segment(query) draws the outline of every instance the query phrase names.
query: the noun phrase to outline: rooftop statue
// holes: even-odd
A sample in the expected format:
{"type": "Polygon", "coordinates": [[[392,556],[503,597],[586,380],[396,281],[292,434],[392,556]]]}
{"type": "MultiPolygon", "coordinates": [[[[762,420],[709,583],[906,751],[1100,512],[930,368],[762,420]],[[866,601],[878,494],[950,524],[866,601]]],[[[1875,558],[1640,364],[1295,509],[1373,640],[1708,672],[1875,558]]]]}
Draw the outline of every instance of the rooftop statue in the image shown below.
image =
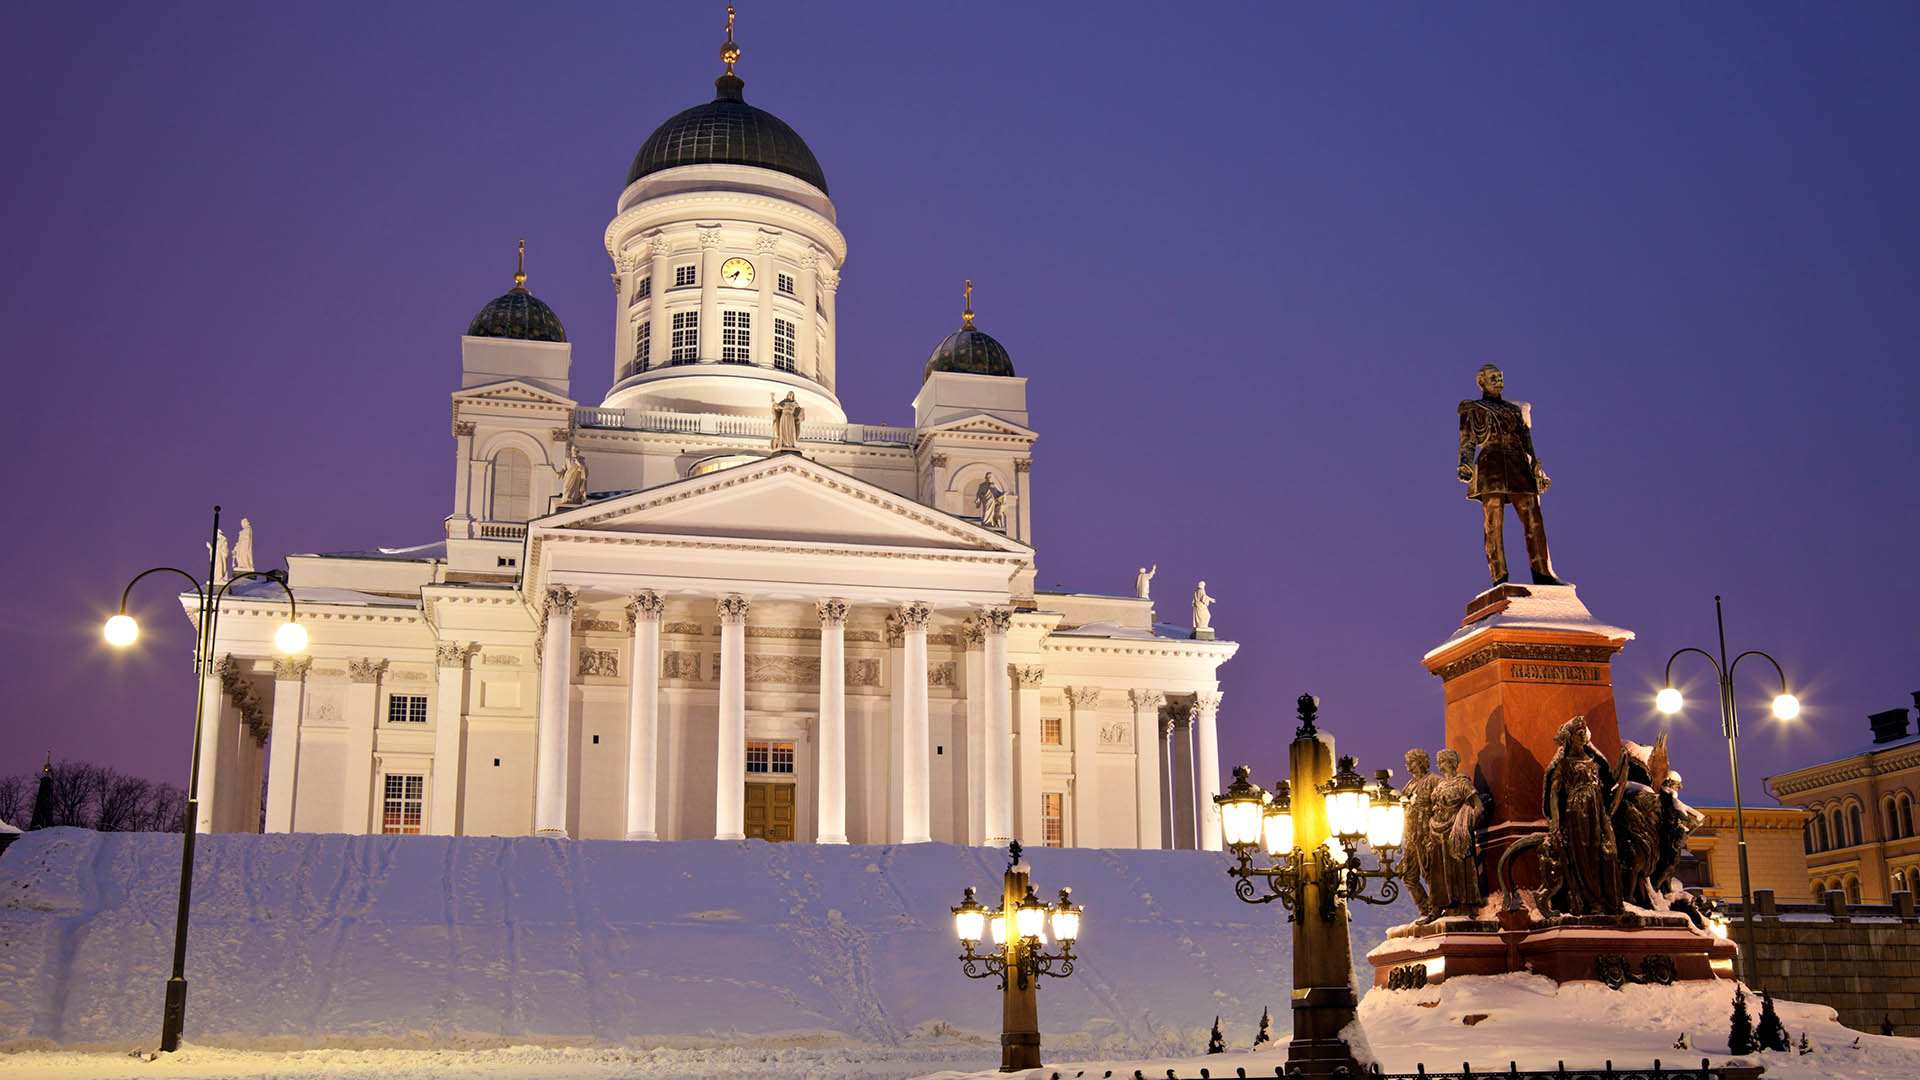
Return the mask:
{"type": "Polygon", "coordinates": [[[1211,630],[1210,606],[1217,601],[1207,594],[1205,581],[1199,581],[1195,589],[1192,598],[1192,612],[1193,630],[1198,631],[1211,630]]]}
{"type": "Polygon", "coordinates": [[[982,527],[1003,531],[1006,527],[1005,510],[1005,490],[1000,487],[990,472],[980,483],[976,489],[975,501],[982,527]]]}
{"type": "Polygon", "coordinates": [[[255,569],[253,531],[249,519],[243,518],[233,547],[232,558],[232,569],[235,574],[252,573],[255,569]]]}
{"type": "Polygon", "coordinates": [[[1459,479],[1469,485],[1468,496],[1480,501],[1483,507],[1485,552],[1491,579],[1496,586],[1509,580],[1503,538],[1505,507],[1510,501],[1521,518],[1534,585],[1563,585],[1553,574],[1538,496],[1551,486],[1534,452],[1528,419],[1522,407],[1502,398],[1504,383],[1502,370],[1491,364],[1481,366],[1476,377],[1482,397],[1460,401],[1459,479]]]}
{"type": "Polygon", "coordinates": [[[216,586],[223,585],[230,579],[229,558],[229,542],[224,530],[216,529],[215,540],[204,543],[213,561],[214,573],[212,584],[216,586]]]}
{"type": "Polygon", "coordinates": [[[568,449],[568,462],[562,477],[562,504],[567,505],[580,505],[585,503],[587,496],[587,473],[585,463],[576,446],[570,443],[568,449]]]}
{"type": "Polygon", "coordinates": [[[804,419],[804,408],[798,404],[794,393],[790,391],[784,400],[776,400],[772,406],[773,418],[771,448],[772,452],[796,451],[800,435],[800,426],[804,419]]]}
{"type": "Polygon", "coordinates": [[[1140,599],[1150,599],[1150,582],[1157,572],[1157,564],[1153,564],[1151,568],[1139,568],[1135,580],[1136,597],[1140,599]]]}

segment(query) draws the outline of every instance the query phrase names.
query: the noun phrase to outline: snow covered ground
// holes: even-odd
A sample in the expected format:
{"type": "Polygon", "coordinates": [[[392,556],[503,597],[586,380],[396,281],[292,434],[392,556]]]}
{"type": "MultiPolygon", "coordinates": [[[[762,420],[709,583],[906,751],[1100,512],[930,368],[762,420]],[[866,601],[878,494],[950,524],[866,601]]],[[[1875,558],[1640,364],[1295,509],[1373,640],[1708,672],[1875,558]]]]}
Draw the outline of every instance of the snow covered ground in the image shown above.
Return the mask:
{"type": "MultiPolygon", "coordinates": [[[[188,1039],[197,1075],[288,1075],[349,1070],[343,1057],[313,1066],[315,1048],[375,1050],[368,1073],[445,1067],[386,1052],[472,1046],[471,1075],[674,1075],[743,1075],[756,1075],[734,1055],[773,1055],[762,1075],[906,1075],[996,1063],[1000,1005],[993,984],[961,976],[949,911],[967,884],[995,891],[1006,859],[1001,852],[948,846],[848,847],[705,841],[662,844],[491,838],[216,835],[199,841],[189,953],[188,1039]]],[[[1249,1041],[1263,1007],[1285,1014],[1291,957],[1283,910],[1238,902],[1218,853],[1030,849],[1027,859],[1043,894],[1069,884],[1086,910],[1077,974],[1043,983],[1040,1020],[1050,1053],[1145,1057],[1201,1048],[1216,1014],[1239,1044],[1249,1041]]],[[[0,1050],[82,1049],[107,1053],[80,1059],[37,1052],[0,1057],[0,1072],[34,1068],[58,1075],[131,1075],[124,1051],[153,1048],[169,959],[179,838],[59,829],[30,833],[0,859],[0,1050]]],[[[1354,937],[1358,955],[1410,912],[1364,907],[1354,937]]],[[[179,1060],[133,1070],[148,1076],[183,1065],[179,1060]]]]}
{"type": "MultiPolygon", "coordinates": [[[[1005,861],[998,852],[938,845],[855,847],[705,842],[654,844],[439,837],[223,836],[201,838],[189,956],[188,1047],[150,1063],[127,1053],[154,1047],[170,945],[179,838],[60,829],[28,834],[0,859],[0,1077],[462,1078],[861,1078],[997,1076],[999,1003],[991,983],[961,977],[948,912],[966,884],[994,887],[1005,861]]],[[[1078,972],[1043,984],[1040,1015],[1050,1076],[1213,1071],[1272,1075],[1286,1044],[1247,1051],[1263,1006],[1285,1038],[1291,961],[1284,912],[1235,900],[1219,854],[1036,849],[1028,857],[1043,893],[1071,884],[1087,911],[1078,972]],[[1197,1055],[1217,1014],[1233,1050],[1224,1056],[1197,1055]]],[[[1727,984],[1625,989],[1506,976],[1367,995],[1361,1013],[1373,1051],[1387,1068],[1574,1064],[1725,1061],[1727,984]],[[1695,1050],[1672,1048],[1684,1031],[1695,1050]]],[[[1809,1034],[1815,1054],[1766,1057],[1769,1077],[1920,1077],[1920,1041],[1857,1036],[1822,1007],[1779,1003],[1792,1036],[1809,1034]]],[[[1354,953],[1361,955],[1411,912],[1355,906],[1354,953]]]]}

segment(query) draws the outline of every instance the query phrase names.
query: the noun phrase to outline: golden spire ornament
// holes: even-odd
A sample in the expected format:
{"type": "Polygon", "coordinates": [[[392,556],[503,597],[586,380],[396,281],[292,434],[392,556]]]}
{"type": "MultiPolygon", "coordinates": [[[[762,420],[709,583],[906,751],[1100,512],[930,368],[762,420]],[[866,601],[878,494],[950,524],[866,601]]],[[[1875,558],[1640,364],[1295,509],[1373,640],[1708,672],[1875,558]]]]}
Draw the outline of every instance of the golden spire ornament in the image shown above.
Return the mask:
{"type": "Polygon", "coordinates": [[[730,76],[734,74],[733,67],[740,55],[740,51],[733,38],[733,29],[735,17],[735,8],[731,5],[727,6],[726,34],[726,40],[720,51],[720,55],[726,66],[725,75],[730,76]]]}
{"type": "Polygon", "coordinates": [[[973,283],[969,277],[965,282],[965,287],[964,291],[965,303],[963,314],[963,323],[962,330],[975,330],[974,323],[975,316],[971,304],[971,297],[973,290],[973,283]]]}
{"type": "Polygon", "coordinates": [[[517,265],[514,277],[515,285],[511,292],[525,293],[528,291],[524,287],[526,276],[524,269],[524,238],[518,240],[517,265]]]}

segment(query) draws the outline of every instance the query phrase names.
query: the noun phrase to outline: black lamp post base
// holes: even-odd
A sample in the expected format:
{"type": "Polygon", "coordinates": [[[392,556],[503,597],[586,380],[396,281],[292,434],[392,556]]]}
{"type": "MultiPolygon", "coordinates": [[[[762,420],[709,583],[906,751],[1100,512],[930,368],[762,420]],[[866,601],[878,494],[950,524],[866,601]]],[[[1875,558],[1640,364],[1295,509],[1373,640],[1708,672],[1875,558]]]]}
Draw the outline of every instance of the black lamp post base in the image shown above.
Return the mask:
{"type": "Polygon", "coordinates": [[[180,976],[174,976],[167,981],[163,1014],[163,1029],[159,1050],[163,1052],[173,1052],[178,1049],[183,1031],[187,992],[187,980],[180,976]]]}
{"type": "Polygon", "coordinates": [[[1357,996],[1350,986],[1330,986],[1295,990],[1292,997],[1293,1035],[1289,1046],[1286,1072],[1307,1077],[1334,1077],[1344,1068],[1346,1076],[1359,1077],[1365,1072],[1341,1034],[1357,1017],[1357,996]]]}

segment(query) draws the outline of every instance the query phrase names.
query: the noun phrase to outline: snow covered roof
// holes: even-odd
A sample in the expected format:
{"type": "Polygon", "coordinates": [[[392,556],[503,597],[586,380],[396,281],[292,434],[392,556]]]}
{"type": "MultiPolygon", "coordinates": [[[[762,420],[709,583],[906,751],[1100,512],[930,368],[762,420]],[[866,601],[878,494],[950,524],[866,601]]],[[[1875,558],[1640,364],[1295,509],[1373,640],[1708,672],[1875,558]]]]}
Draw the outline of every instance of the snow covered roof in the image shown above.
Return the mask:
{"type": "Polygon", "coordinates": [[[1146,640],[1193,640],[1191,629],[1183,626],[1155,623],[1150,630],[1142,627],[1127,626],[1114,621],[1102,620],[1053,631],[1053,636],[1095,637],[1146,640]]]}
{"type": "Polygon", "coordinates": [[[17,834],[23,831],[7,822],[3,819],[0,819],[0,833],[12,833],[17,834]]]}
{"type": "MultiPolygon", "coordinates": [[[[419,606],[416,599],[324,586],[302,586],[295,593],[298,602],[302,604],[330,604],[414,608],[419,606]]],[[[246,598],[280,598],[286,595],[279,583],[261,579],[249,579],[232,586],[228,592],[229,597],[246,598]]]]}
{"type": "Polygon", "coordinates": [[[444,561],[447,556],[447,547],[445,539],[424,544],[407,547],[378,547],[373,549],[312,553],[301,553],[303,557],[371,559],[381,559],[397,561],[444,561]]]}
{"type": "Polygon", "coordinates": [[[1513,594],[1490,609],[1489,613],[1461,627],[1444,642],[1427,653],[1425,658],[1430,658],[1478,634],[1497,629],[1555,630],[1596,634],[1622,642],[1632,640],[1636,635],[1630,630],[1596,620],[1576,595],[1576,587],[1571,585],[1551,586],[1530,585],[1513,587],[1513,594]]]}

